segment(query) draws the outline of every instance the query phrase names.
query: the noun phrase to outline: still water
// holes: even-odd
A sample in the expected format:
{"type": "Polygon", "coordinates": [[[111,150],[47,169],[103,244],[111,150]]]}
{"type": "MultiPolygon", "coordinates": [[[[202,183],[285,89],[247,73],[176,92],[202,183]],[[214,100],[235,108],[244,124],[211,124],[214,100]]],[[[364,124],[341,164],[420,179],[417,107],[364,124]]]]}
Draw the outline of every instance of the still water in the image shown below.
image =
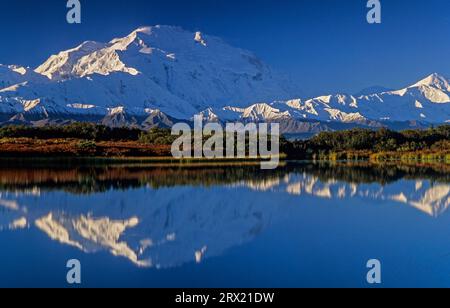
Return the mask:
{"type": "Polygon", "coordinates": [[[290,163],[273,171],[261,171],[258,166],[202,165],[185,166],[161,165],[95,165],[65,164],[55,165],[0,162],[0,287],[66,287],[66,262],[70,259],[79,259],[82,266],[82,287],[366,287],[366,264],[369,259],[379,259],[382,265],[382,286],[389,287],[435,286],[450,287],[450,218],[448,208],[450,204],[450,169],[448,165],[371,166],[341,163],[335,164],[290,163]]]}

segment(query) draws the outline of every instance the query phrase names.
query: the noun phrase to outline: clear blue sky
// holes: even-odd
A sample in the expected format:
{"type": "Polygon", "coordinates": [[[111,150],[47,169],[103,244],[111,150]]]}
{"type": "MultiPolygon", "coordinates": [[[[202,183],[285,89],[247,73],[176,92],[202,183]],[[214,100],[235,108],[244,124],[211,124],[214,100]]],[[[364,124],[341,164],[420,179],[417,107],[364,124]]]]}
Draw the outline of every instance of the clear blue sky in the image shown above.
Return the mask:
{"type": "Polygon", "coordinates": [[[344,92],[353,93],[363,88],[378,85],[395,88],[409,84],[432,72],[438,72],[450,77],[450,0],[382,0],[382,25],[369,25],[366,21],[366,0],[153,0],[82,0],[82,25],[68,25],[65,19],[67,10],[65,0],[0,0],[0,64],[17,64],[34,67],[46,59],[49,55],[74,46],[85,40],[109,41],[113,37],[126,35],[138,26],[160,24],[177,25],[190,30],[200,30],[205,33],[220,36],[233,45],[251,50],[273,67],[292,76],[301,86],[304,93],[313,94],[325,94],[329,92],[344,92]]]}

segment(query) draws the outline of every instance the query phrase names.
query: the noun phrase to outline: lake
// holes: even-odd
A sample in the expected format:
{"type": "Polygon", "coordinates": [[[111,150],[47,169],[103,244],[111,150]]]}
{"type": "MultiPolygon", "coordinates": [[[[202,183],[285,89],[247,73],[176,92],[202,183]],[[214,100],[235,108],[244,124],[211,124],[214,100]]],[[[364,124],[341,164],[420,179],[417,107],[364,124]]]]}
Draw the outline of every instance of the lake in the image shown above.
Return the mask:
{"type": "Polygon", "coordinates": [[[382,287],[450,287],[450,218],[448,208],[450,204],[450,171],[448,165],[372,165],[366,164],[289,162],[275,170],[261,171],[258,165],[208,165],[94,164],[0,161],[0,287],[66,287],[67,260],[79,259],[82,269],[82,287],[365,287],[371,286],[366,281],[368,259],[381,261],[382,287]]]}

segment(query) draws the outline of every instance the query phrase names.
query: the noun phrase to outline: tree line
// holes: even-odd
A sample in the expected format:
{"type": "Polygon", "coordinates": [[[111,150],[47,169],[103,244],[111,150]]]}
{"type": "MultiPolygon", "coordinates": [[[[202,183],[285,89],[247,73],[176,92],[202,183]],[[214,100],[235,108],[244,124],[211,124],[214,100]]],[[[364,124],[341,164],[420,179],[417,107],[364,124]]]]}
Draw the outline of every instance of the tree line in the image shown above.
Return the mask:
{"type": "Polygon", "coordinates": [[[329,156],[339,153],[360,153],[364,154],[390,152],[419,152],[426,151],[441,152],[445,153],[450,152],[450,125],[444,125],[440,126],[422,130],[420,129],[400,131],[400,132],[382,128],[377,130],[363,129],[354,129],[342,131],[328,132],[323,132],[307,140],[303,140],[285,143],[284,151],[291,156],[299,158],[310,158],[314,156],[329,156]]]}
{"type": "MultiPolygon", "coordinates": [[[[358,128],[344,131],[324,132],[306,140],[289,141],[282,137],[280,141],[281,152],[288,155],[288,157],[297,159],[326,158],[348,158],[352,155],[362,155],[365,159],[369,154],[393,152],[403,153],[410,152],[428,152],[450,154],[450,124],[424,129],[405,130],[400,132],[383,128],[375,130],[358,128]],[[338,156],[344,153],[343,157],[338,156]]],[[[90,145],[87,141],[95,142],[104,141],[135,141],[139,143],[150,145],[171,145],[178,136],[171,135],[171,130],[156,128],[146,131],[135,128],[113,128],[106,126],[87,123],[75,123],[65,126],[48,126],[40,127],[18,126],[8,126],[0,128],[0,138],[63,139],[77,139],[86,140],[86,146],[90,145]]]]}

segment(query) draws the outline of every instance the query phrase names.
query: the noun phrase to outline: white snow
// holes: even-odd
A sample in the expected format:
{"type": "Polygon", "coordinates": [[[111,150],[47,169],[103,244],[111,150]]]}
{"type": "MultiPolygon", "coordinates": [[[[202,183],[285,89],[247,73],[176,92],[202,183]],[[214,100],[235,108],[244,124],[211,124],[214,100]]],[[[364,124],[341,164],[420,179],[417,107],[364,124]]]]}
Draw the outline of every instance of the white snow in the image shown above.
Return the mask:
{"type": "MultiPolygon", "coordinates": [[[[294,94],[288,88],[286,80],[279,77],[250,52],[229,46],[219,38],[206,35],[200,32],[193,33],[177,27],[165,26],[141,27],[125,37],[114,39],[108,43],[87,41],[76,47],[52,56],[34,71],[48,78],[48,83],[29,83],[27,87],[21,86],[8,89],[8,98],[20,104],[25,100],[52,101],[67,113],[75,112],[75,108],[63,109],[69,105],[95,105],[100,110],[122,106],[128,109],[140,109],[142,113],[147,108],[158,109],[174,117],[188,119],[198,112],[209,107],[224,107],[232,103],[245,106],[259,100],[264,101],[287,98],[294,94]]],[[[10,80],[3,89],[19,82],[10,80]]],[[[18,111],[23,109],[19,106],[18,111]]]]}
{"type": "Polygon", "coordinates": [[[20,66],[10,66],[0,65],[0,113],[15,113],[32,112],[36,114],[97,115],[104,116],[121,112],[143,115],[148,114],[148,110],[157,110],[176,119],[190,119],[196,114],[203,114],[206,120],[217,121],[244,119],[250,121],[298,119],[303,120],[331,121],[347,123],[363,123],[367,121],[425,121],[431,123],[448,123],[450,119],[450,81],[439,74],[433,74],[406,88],[367,95],[355,96],[343,94],[325,95],[314,98],[300,98],[287,80],[274,73],[270,68],[250,52],[230,46],[220,39],[200,32],[189,32],[177,27],[165,26],[142,27],[123,37],[114,39],[107,43],[87,41],[76,47],[52,56],[34,71],[20,66]]]}
{"type": "Polygon", "coordinates": [[[203,38],[203,36],[201,32],[197,32],[196,31],[194,40],[198,43],[199,43],[204,46],[207,46],[206,42],[203,38]]]}

